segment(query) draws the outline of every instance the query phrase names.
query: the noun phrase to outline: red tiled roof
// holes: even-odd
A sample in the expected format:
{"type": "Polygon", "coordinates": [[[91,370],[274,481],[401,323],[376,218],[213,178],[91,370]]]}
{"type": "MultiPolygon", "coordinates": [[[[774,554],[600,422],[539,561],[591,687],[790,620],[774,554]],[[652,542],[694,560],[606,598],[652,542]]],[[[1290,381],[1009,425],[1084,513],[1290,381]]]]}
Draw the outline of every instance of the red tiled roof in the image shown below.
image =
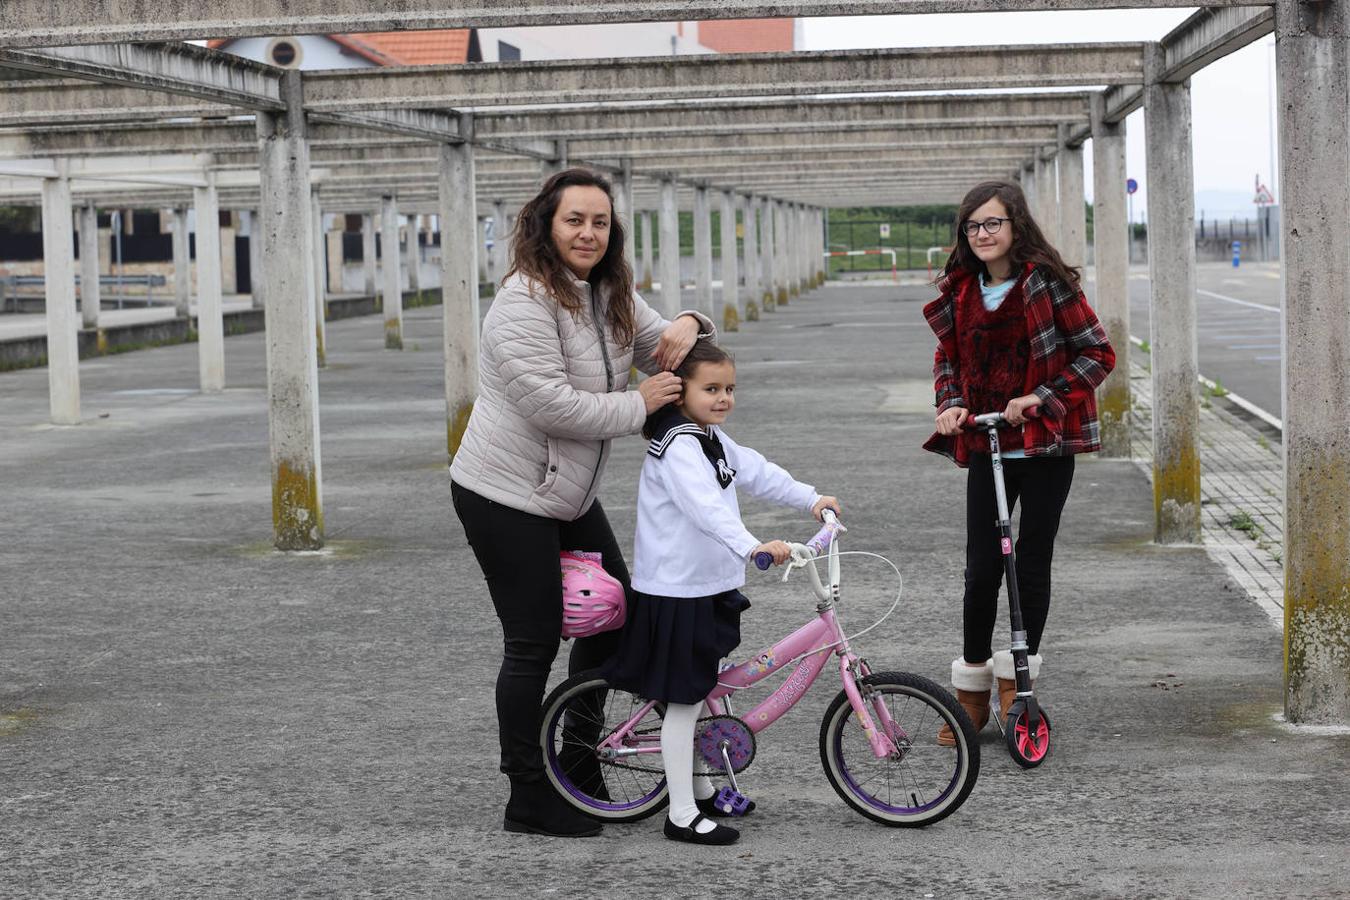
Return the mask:
{"type": "MultiPolygon", "coordinates": [[[[471,29],[447,29],[443,30],[344,34],[325,35],[346,49],[380,66],[445,64],[464,63],[468,61],[471,29]]],[[[233,43],[235,38],[210,40],[207,45],[212,49],[222,49],[233,43]]]]}
{"type": "Polygon", "coordinates": [[[712,50],[724,53],[788,51],[794,50],[794,18],[779,18],[778,19],[728,20],[702,21],[698,26],[698,42],[712,50]]]}

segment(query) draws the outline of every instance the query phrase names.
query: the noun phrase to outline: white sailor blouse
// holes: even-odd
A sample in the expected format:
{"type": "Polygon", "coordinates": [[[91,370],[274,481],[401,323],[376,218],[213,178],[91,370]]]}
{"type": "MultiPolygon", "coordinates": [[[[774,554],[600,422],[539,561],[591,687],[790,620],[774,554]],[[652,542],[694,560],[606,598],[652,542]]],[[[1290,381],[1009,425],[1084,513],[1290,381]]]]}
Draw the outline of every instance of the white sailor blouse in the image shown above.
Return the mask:
{"type": "Polygon", "coordinates": [[[662,419],[644,460],[639,484],[632,588],[643,593],[673,597],[697,597],[714,595],[743,586],[749,554],[762,542],[745,528],[738,509],[737,487],[762,500],[809,511],[820,498],[814,487],[794,480],[789,473],[753,449],[740,446],[716,426],[702,427],[675,413],[662,419]]]}

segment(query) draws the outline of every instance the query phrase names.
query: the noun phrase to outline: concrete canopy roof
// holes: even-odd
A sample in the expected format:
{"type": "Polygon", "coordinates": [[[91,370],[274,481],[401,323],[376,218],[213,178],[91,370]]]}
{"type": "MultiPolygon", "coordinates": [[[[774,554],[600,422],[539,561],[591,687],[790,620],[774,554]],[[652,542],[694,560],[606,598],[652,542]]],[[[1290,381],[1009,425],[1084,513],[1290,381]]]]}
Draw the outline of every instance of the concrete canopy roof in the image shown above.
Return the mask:
{"type": "MultiPolygon", "coordinates": [[[[538,160],[563,159],[612,171],[631,165],[640,199],[655,178],[823,204],[909,202],[925,185],[947,197],[949,182],[1012,174],[1065,139],[1074,146],[1089,137],[1089,96],[1106,87],[1108,120],[1117,121],[1140,103],[1145,44],[1112,43],[560,61],[305,72],[302,76],[314,164],[329,168],[321,195],[396,190],[409,197],[435,186],[434,142],[470,141],[477,145],[479,200],[529,195],[539,182],[538,160]],[[1084,88],[1042,93],[895,95],[899,91],[986,89],[993,84],[1005,88],[1084,88]],[[505,168],[486,151],[507,151],[521,160],[505,168]],[[870,187],[852,187],[857,173],[870,173],[870,187]]],[[[1162,40],[1166,79],[1182,80],[1202,65],[1272,30],[1270,5],[1232,2],[897,0],[850,4],[729,2],[706,4],[669,0],[457,4],[451,0],[364,0],[360,3],[251,0],[231,4],[231,22],[222,25],[194,1],[106,0],[97,4],[99,36],[80,32],[84,0],[55,12],[46,4],[9,0],[0,44],[1,65],[25,72],[0,92],[0,159],[212,152],[207,166],[223,172],[249,166],[258,143],[250,112],[279,108],[281,70],[187,44],[97,45],[120,27],[140,26],[138,38],[166,36],[165,29],[190,28],[213,37],[294,31],[383,30],[530,21],[546,12],[550,21],[646,21],[672,17],[741,18],[760,10],[774,15],[1206,6],[1162,40]],[[57,27],[91,45],[47,49],[57,27]]]]}

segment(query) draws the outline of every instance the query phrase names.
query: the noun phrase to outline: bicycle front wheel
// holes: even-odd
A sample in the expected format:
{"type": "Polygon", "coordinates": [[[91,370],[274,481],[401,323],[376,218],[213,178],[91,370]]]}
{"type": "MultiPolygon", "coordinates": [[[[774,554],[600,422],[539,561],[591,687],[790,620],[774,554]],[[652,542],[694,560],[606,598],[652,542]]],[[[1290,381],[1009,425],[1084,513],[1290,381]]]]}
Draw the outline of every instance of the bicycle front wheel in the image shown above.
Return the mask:
{"type": "Polygon", "coordinates": [[[607,758],[596,752],[599,743],[609,737],[645,705],[646,701],[627,691],[613,689],[595,671],[579,673],[563,682],[545,699],[540,737],[547,777],[562,797],[576,808],[606,822],[632,822],[651,815],[669,803],[659,742],[664,706],[656,704],[626,732],[621,743],[627,752],[642,748],[652,751],[607,758]]]}
{"type": "Polygon", "coordinates": [[[960,807],[976,784],[980,762],[979,749],[969,717],[951,694],[929,679],[911,673],[887,672],[870,674],[858,682],[876,728],[886,728],[898,751],[884,758],[877,758],[843,690],[832,702],[823,720],[820,736],[820,752],[826,776],[837,793],[851,807],[868,818],[893,827],[922,827],[941,820],[960,807]],[[942,725],[949,725],[956,739],[955,747],[942,747],[936,741],[942,725]]]}

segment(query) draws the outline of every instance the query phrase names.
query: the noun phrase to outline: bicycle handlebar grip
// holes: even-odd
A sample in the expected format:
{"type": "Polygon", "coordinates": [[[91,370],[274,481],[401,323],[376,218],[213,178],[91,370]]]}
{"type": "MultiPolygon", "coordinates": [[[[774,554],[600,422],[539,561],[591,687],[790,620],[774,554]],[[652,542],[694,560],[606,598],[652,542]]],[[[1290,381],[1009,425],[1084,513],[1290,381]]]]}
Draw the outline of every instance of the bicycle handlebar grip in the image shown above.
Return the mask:
{"type": "Polygon", "coordinates": [[[769,552],[762,551],[754,555],[754,562],[758,569],[763,570],[769,569],[773,563],[773,557],[769,552]]]}

